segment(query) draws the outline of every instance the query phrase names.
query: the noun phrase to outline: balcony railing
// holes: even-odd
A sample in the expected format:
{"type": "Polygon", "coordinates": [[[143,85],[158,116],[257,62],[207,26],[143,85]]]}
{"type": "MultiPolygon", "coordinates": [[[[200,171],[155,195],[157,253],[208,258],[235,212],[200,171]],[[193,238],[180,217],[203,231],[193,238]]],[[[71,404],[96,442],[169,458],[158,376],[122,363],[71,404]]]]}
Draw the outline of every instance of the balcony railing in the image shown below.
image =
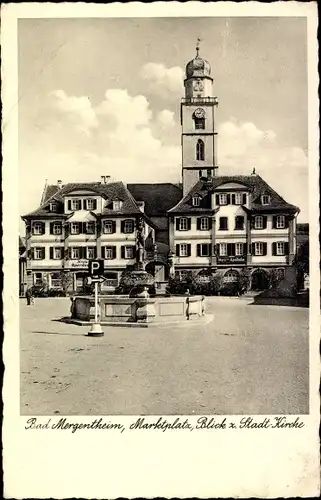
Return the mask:
{"type": "Polygon", "coordinates": [[[182,98],[181,100],[182,104],[190,104],[211,103],[217,105],[218,103],[218,98],[216,97],[192,97],[188,98],[182,98]]]}

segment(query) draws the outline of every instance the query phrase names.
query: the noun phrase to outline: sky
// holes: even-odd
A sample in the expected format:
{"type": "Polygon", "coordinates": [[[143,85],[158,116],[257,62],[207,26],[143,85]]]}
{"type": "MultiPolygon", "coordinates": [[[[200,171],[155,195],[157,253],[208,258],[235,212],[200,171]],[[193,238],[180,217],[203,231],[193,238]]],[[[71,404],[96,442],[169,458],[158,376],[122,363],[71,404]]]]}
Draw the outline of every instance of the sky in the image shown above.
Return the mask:
{"type": "Polygon", "coordinates": [[[99,181],[101,175],[110,175],[112,180],[128,182],[181,182],[181,146],[180,101],[184,94],[183,82],[186,63],[195,56],[196,38],[201,37],[200,55],[210,62],[214,81],[214,93],[219,99],[217,118],[219,175],[241,174],[249,175],[254,168],[287,201],[300,207],[299,222],[308,222],[308,116],[306,19],[285,17],[179,18],[58,19],[18,19],[19,137],[19,187],[20,213],[24,214],[38,207],[46,179],[53,184],[59,179],[64,183],[78,181],[99,181]]]}

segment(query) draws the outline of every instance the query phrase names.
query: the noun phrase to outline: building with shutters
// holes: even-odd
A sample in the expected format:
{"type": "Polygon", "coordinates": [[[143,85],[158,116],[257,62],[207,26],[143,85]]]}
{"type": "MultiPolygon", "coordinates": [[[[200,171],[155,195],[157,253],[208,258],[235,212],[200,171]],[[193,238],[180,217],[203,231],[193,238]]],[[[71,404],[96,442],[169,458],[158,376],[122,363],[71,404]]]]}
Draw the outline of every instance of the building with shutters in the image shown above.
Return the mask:
{"type": "Polygon", "coordinates": [[[216,109],[219,101],[214,95],[210,63],[199,56],[198,46],[196,57],[187,64],[184,83],[185,95],[181,102],[183,199],[168,211],[169,223],[169,244],[172,255],[172,272],[181,277],[192,271],[205,274],[215,272],[221,269],[232,280],[237,278],[241,269],[245,267],[251,271],[253,288],[265,288],[269,281],[270,270],[275,267],[286,274],[286,270],[293,262],[296,250],[296,218],[299,212],[299,208],[288,203],[280,196],[253,170],[252,175],[228,176],[219,176],[216,155],[217,143],[216,120],[216,109]]]}
{"type": "Polygon", "coordinates": [[[135,263],[137,224],[141,217],[144,222],[146,246],[152,248],[155,240],[155,225],[144,213],[142,204],[136,202],[127,188],[122,182],[108,183],[103,175],[101,182],[85,183],[71,183],[63,186],[60,181],[55,185],[45,187],[40,206],[34,211],[23,216],[26,226],[26,281],[28,286],[45,283],[51,288],[61,288],[61,270],[72,275],[71,289],[78,291],[83,289],[90,259],[104,259],[106,281],[104,287],[112,289],[117,286],[122,271],[135,263]]]}

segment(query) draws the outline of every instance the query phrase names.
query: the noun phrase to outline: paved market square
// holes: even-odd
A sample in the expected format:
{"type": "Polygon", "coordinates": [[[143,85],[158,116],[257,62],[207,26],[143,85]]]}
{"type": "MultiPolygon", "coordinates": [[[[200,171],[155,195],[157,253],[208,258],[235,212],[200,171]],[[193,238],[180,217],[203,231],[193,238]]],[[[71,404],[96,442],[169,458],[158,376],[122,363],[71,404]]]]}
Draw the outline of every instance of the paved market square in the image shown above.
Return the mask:
{"type": "Polygon", "coordinates": [[[69,315],[70,299],[36,299],[34,306],[27,306],[24,299],[20,301],[21,399],[21,415],[139,415],[298,414],[308,413],[309,386],[308,309],[304,308],[257,305],[251,304],[251,299],[222,297],[206,298],[207,312],[214,315],[214,319],[206,324],[188,323],[184,326],[172,325],[145,329],[122,327],[104,327],[105,337],[93,338],[87,336],[88,327],[62,323],[59,318],[69,315]]]}

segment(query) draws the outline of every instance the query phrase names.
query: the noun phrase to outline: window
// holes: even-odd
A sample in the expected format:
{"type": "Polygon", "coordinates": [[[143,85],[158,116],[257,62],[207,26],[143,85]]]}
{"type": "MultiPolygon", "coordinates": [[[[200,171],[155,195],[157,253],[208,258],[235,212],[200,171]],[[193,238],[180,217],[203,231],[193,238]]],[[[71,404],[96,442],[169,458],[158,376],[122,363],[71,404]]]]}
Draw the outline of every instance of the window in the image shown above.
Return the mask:
{"type": "Polygon", "coordinates": [[[35,284],[37,285],[41,285],[42,283],[42,273],[35,273],[35,284]]]}
{"type": "Polygon", "coordinates": [[[127,220],[125,221],[124,222],[124,227],[123,225],[124,229],[123,232],[126,233],[132,233],[134,230],[134,225],[132,220],[127,220]]]}
{"type": "Polygon", "coordinates": [[[114,225],[113,221],[104,221],[103,226],[103,233],[106,234],[110,234],[114,232],[114,225]]]}
{"type": "Polygon", "coordinates": [[[270,200],[270,196],[268,195],[262,195],[261,197],[261,201],[262,205],[266,205],[269,204],[270,200]]]}
{"type": "Polygon", "coordinates": [[[94,259],[95,257],[95,247],[87,247],[86,250],[86,258],[89,259],[94,259]]]}
{"type": "Polygon", "coordinates": [[[219,230],[228,230],[228,218],[226,217],[220,217],[219,222],[219,230]]]}
{"type": "Polygon", "coordinates": [[[196,147],[196,160],[203,161],[204,161],[205,157],[205,148],[204,143],[200,138],[197,142],[196,147]]]}
{"type": "Polygon", "coordinates": [[[285,255],[285,246],[284,242],[277,242],[276,245],[276,255],[285,255]]]}
{"type": "Polygon", "coordinates": [[[254,245],[254,255],[259,256],[263,256],[264,254],[263,243],[261,242],[255,242],[254,245]]]}
{"type": "Polygon", "coordinates": [[[222,256],[226,256],[228,255],[227,250],[227,243],[220,243],[219,246],[219,255],[222,256]]]}
{"type": "Polygon", "coordinates": [[[58,223],[53,223],[53,233],[54,235],[58,235],[62,234],[62,226],[60,222],[56,222],[58,223]]]}
{"type": "Polygon", "coordinates": [[[209,228],[209,219],[206,217],[202,218],[201,217],[200,224],[200,229],[203,230],[208,230],[209,228]]]}
{"type": "Polygon", "coordinates": [[[39,235],[43,234],[43,223],[41,222],[35,222],[33,225],[33,234],[35,235],[39,235]]]}
{"type": "Polygon", "coordinates": [[[54,247],[56,248],[53,248],[53,259],[56,260],[61,260],[62,258],[62,248],[58,247],[54,247]]]}
{"type": "Polygon", "coordinates": [[[114,200],[113,203],[113,210],[116,211],[120,211],[122,206],[122,202],[119,200],[114,200]]]}
{"type": "Polygon", "coordinates": [[[200,206],[200,197],[198,196],[193,196],[192,201],[192,205],[194,206],[198,206],[196,207],[200,206]]]}
{"type": "Polygon", "coordinates": [[[87,234],[94,234],[95,232],[95,223],[93,222],[87,222],[86,225],[86,230],[87,234]]]}
{"type": "Polygon", "coordinates": [[[80,210],[81,208],[81,200],[79,199],[72,199],[71,202],[71,210],[76,211],[76,210],[80,210]]]}
{"type": "Polygon", "coordinates": [[[276,228],[279,229],[285,228],[285,217],[282,215],[276,217],[276,228]]]}
{"type": "Polygon", "coordinates": [[[244,247],[243,243],[235,243],[235,256],[242,256],[244,252],[244,247]]]}
{"type": "Polygon", "coordinates": [[[179,221],[179,230],[182,231],[187,230],[188,228],[188,219],[186,218],[180,218],[179,221]]]}
{"type": "Polygon", "coordinates": [[[220,194],[219,195],[219,205],[226,205],[227,203],[227,195],[226,193],[222,193],[220,194]]]}
{"type": "Polygon", "coordinates": [[[210,244],[198,244],[197,247],[197,256],[201,256],[202,257],[206,256],[207,258],[210,254],[210,250],[211,246],[210,244]]]}
{"type": "Polygon", "coordinates": [[[35,247],[34,250],[34,259],[37,260],[41,260],[45,258],[45,248],[41,247],[35,247]]]}
{"type": "Polygon", "coordinates": [[[197,130],[203,129],[201,130],[205,129],[205,118],[197,118],[195,116],[194,120],[195,128],[197,130]]]}
{"type": "Polygon", "coordinates": [[[134,256],[134,250],[132,246],[126,246],[125,249],[125,259],[132,259],[134,256]]]}
{"type": "Polygon", "coordinates": [[[254,228],[257,229],[263,229],[263,217],[261,216],[256,216],[254,219],[254,228]]]}
{"type": "Polygon", "coordinates": [[[181,257],[185,257],[188,256],[188,245],[186,244],[180,244],[179,247],[179,254],[181,257]]]}
{"type": "Polygon", "coordinates": [[[235,193],[235,204],[237,205],[241,205],[243,202],[243,194],[241,193],[235,193]]]}
{"type": "Polygon", "coordinates": [[[87,198],[86,203],[87,210],[92,210],[96,209],[96,200],[94,199],[88,199],[87,198]]]}
{"type": "Polygon", "coordinates": [[[244,228],[244,217],[242,216],[237,216],[235,219],[235,230],[243,230],[244,228]]]}
{"type": "Polygon", "coordinates": [[[77,222],[72,222],[70,226],[70,230],[71,234],[79,234],[79,223],[77,222]]]}
{"type": "Polygon", "coordinates": [[[49,208],[51,212],[56,212],[58,211],[58,207],[57,203],[50,203],[50,208],[49,208]]]}
{"type": "Polygon", "coordinates": [[[105,247],[104,257],[106,260],[110,260],[116,258],[116,247],[105,247]]]}
{"type": "Polygon", "coordinates": [[[71,259],[80,259],[80,250],[82,250],[78,247],[74,247],[72,248],[71,249],[71,259]]]}

